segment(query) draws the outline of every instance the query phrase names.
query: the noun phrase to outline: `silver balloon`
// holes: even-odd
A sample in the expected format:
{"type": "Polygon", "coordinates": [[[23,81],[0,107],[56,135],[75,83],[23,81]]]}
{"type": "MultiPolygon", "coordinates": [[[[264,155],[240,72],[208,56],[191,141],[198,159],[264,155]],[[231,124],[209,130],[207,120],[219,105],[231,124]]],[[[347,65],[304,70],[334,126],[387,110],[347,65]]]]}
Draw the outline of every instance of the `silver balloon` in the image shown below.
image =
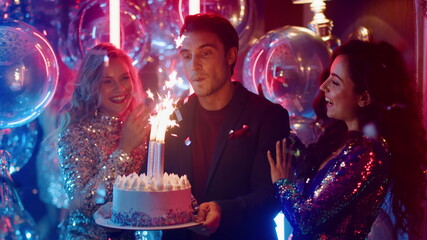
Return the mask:
{"type": "MultiPolygon", "coordinates": [[[[244,51],[249,42],[253,37],[254,31],[258,23],[256,13],[256,6],[255,1],[251,0],[229,0],[225,1],[215,0],[200,0],[200,13],[216,13],[220,15],[229,20],[236,30],[239,36],[239,40],[240,52],[244,51]]],[[[181,25],[183,24],[185,16],[189,14],[189,1],[175,1],[169,0],[175,6],[171,9],[177,9],[180,15],[181,25]]]]}
{"type": "Polygon", "coordinates": [[[150,10],[144,13],[144,21],[146,25],[150,26],[151,46],[151,54],[158,56],[166,56],[171,55],[176,53],[176,45],[175,41],[178,37],[181,23],[178,11],[174,7],[173,3],[177,1],[171,0],[153,0],[151,1],[140,1],[141,8],[150,10]]]}
{"type": "Polygon", "coordinates": [[[58,67],[55,55],[50,45],[40,32],[28,24],[16,20],[8,19],[0,19],[0,106],[0,129],[16,127],[21,126],[35,119],[43,110],[53,97],[56,88],[58,77],[58,67]]]}
{"type": "Polygon", "coordinates": [[[0,130],[0,149],[5,150],[9,152],[11,156],[9,164],[9,172],[12,174],[20,170],[29,160],[33,154],[36,146],[37,138],[38,134],[38,130],[35,121],[22,125],[24,126],[8,129],[4,129],[0,130]]]}
{"type": "Polygon", "coordinates": [[[280,104],[287,109],[294,116],[303,116],[309,118],[314,116],[312,107],[312,103],[319,87],[319,78],[322,72],[329,66],[330,50],[320,37],[310,30],[305,28],[292,26],[286,26],[269,32],[259,39],[249,50],[245,59],[242,76],[244,85],[252,92],[257,93],[259,84],[264,94],[267,99],[280,104]]]}
{"type": "Polygon", "coordinates": [[[24,208],[20,199],[19,195],[13,185],[13,183],[8,172],[8,157],[5,151],[0,150],[0,159],[1,163],[0,167],[0,239],[26,240],[33,239],[38,239],[38,236],[35,230],[35,222],[31,216],[24,208]]]}
{"type": "MultiPolygon", "coordinates": [[[[70,22],[68,28],[68,35],[66,40],[61,39],[61,42],[65,43],[66,47],[61,49],[61,58],[68,67],[72,69],[79,64],[86,54],[89,49],[102,42],[109,42],[109,10],[108,1],[104,0],[86,1],[79,10],[75,14],[71,16],[70,22]]],[[[144,22],[142,14],[147,9],[141,9],[141,7],[129,1],[121,1],[120,13],[121,25],[120,23],[121,40],[121,44],[120,48],[127,52],[130,57],[134,60],[133,65],[139,69],[145,65],[150,52],[150,46],[151,42],[148,28],[144,22]]]]}

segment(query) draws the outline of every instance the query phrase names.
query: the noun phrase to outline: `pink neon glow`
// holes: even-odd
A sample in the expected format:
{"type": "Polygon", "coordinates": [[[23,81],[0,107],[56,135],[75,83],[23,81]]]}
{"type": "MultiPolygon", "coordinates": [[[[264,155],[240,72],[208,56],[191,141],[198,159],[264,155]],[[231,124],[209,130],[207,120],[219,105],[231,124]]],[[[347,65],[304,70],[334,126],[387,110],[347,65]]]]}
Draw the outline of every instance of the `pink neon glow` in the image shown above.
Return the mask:
{"type": "Polygon", "coordinates": [[[261,50],[256,58],[252,68],[252,78],[253,86],[258,90],[257,84],[256,81],[256,75],[255,77],[256,72],[256,68],[258,61],[262,54],[263,54],[264,50],[261,50]]]}
{"type": "MultiPolygon", "coordinates": [[[[49,61],[46,58],[44,54],[41,49],[41,46],[38,44],[35,45],[35,46],[41,57],[42,57],[45,64],[45,68],[46,76],[49,76],[50,75],[49,66],[51,65],[49,61]]],[[[24,80],[23,78],[22,80],[24,80]]],[[[23,83],[22,84],[23,86],[23,83]]]]}
{"type": "MultiPolygon", "coordinates": [[[[272,96],[273,96],[272,90],[270,84],[272,84],[268,82],[268,66],[269,68],[268,64],[270,61],[270,60],[274,53],[277,49],[278,48],[274,48],[272,52],[269,54],[265,63],[265,67],[264,72],[265,81],[267,82],[266,87],[267,85],[267,90],[271,97],[272,96]]],[[[273,46],[274,44],[274,42],[270,43],[270,46],[273,46]]]]}
{"type": "MultiPolygon", "coordinates": [[[[200,13],[200,0],[188,0],[189,6],[189,15],[191,15],[195,14],[200,13]]],[[[181,22],[182,23],[184,23],[184,19],[182,6],[183,2],[182,1],[184,0],[179,0],[178,3],[178,10],[181,22]]]]}
{"type": "Polygon", "coordinates": [[[189,14],[192,15],[199,13],[200,13],[200,0],[189,0],[189,14]]]}
{"type": "Polygon", "coordinates": [[[116,47],[121,48],[120,35],[120,0],[109,0],[109,29],[110,43],[114,44],[116,47]]]}
{"type": "MultiPolygon", "coordinates": [[[[53,61],[55,62],[48,62],[43,53],[39,47],[42,47],[36,45],[37,50],[38,50],[43,58],[45,63],[46,63],[46,70],[47,76],[50,75],[48,67],[50,67],[53,65],[57,66],[57,60],[55,54],[52,56],[54,60],[53,61]]],[[[34,32],[32,33],[38,37],[38,38],[42,40],[49,49],[51,53],[55,53],[54,52],[48,41],[46,39],[36,32],[34,32]]],[[[54,68],[56,69],[56,77],[59,73],[59,72],[58,68],[54,68]]],[[[54,90],[56,87],[57,82],[55,80],[55,85],[54,90]]]]}
{"type": "Polygon", "coordinates": [[[179,0],[178,5],[178,11],[180,16],[181,22],[182,23],[184,23],[184,17],[182,13],[182,0],[179,0]]]}

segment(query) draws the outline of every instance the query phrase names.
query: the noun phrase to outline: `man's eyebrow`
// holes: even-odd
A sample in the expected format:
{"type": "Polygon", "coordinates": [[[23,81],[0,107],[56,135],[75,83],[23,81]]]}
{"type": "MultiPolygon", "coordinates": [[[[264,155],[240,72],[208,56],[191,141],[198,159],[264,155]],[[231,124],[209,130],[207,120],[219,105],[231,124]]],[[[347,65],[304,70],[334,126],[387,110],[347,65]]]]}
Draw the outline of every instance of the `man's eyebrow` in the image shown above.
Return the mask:
{"type": "MultiPolygon", "coordinates": [[[[217,49],[218,49],[216,45],[215,44],[207,43],[205,44],[204,44],[198,47],[198,49],[201,49],[205,47],[211,47],[217,49]]],[[[181,53],[189,51],[188,49],[182,48],[181,49],[179,52],[181,55],[181,53]]]]}
{"type": "Polygon", "coordinates": [[[217,49],[217,46],[215,44],[207,43],[205,44],[204,44],[198,47],[198,49],[200,49],[206,47],[211,47],[217,49]]]}

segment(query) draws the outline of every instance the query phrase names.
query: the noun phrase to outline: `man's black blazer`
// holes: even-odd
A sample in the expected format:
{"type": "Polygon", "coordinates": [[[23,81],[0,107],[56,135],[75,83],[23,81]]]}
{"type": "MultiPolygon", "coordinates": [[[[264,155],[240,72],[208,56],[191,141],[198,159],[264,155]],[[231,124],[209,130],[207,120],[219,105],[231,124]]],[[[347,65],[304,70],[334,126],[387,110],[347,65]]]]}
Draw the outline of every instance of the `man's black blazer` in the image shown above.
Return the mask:
{"type": "MultiPolygon", "coordinates": [[[[269,149],[274,156],[275,150],[275,142],[289,136],[289,117],[286,109],[246,90],[240,83],[232,83],[237,85],[229,106],[227,113],[215,146],[205,191],[206,200],[218,202],[222,210],[221,225],[215,234],[211,235],[211,239],[276,239],[274,218],[280,210],[279,202],[274,196],[274,189],[272,185],[268,160],[266,154],[269,149]]],[[[171,129],[166,135],[165,152],[165,171],[171,173],[182,175],[186,174],[192,183],[192,172],[198,169],[192,169],[192,139],[196,104],[199,104],[197,97],[193,94],[183,106],[178,109],[176,116],[179,126],[171,129]]],[[[188,230],[185,231],[164,231],[164,239],[189,239],[188,230]]]]}

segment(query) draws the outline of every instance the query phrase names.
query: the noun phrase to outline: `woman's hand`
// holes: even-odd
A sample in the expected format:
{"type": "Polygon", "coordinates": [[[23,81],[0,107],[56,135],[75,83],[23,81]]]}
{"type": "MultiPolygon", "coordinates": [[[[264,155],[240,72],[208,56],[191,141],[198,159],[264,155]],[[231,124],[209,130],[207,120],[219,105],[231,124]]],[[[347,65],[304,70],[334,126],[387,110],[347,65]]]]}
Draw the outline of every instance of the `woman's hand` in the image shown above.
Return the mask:
{"type": "Polygon", "coordinates": [[[282,144],[280,144],[280,140],[276,142],[276,161],[273,159],[270,151],[267,152],[268,162],[269,160],[272,181],[273,183],[282,178],[293,179],[293,175],[292,171],[291,160],[292,159],[289,152],[287,151],[286,144],[286,138],[282,139],[282,144]]]}
{"type": "Polygon", "coordinates": [[[119,148],[128,153],[131,153],[135,148],[143,143],[150,129],[148,120],[150,115],[150,109],[141,104],[142,105],[137,106],[129,116],[123,125],[121,132],[121,136],[119,144],[119,148]]]}

